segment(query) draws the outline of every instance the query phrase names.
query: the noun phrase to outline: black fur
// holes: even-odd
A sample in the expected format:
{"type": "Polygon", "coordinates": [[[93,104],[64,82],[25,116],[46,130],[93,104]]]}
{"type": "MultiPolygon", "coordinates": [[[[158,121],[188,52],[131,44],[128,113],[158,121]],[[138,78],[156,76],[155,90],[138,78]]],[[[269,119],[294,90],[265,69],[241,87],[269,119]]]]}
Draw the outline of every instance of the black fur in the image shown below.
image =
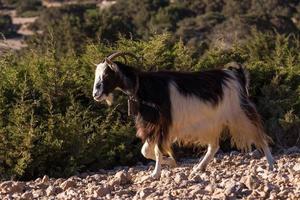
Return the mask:
{"type": "Polygon", "coordinates": [[[133,68],[119,62],[116,62],[120,72],[120,78],[121,80],[118,86],[125,91],[129,91],[133,92],[136,86],[137,76],[139,77],[138,90],[134,97],[138,103],[138,113],[136,117],[136,121],[138,136],[143,140],[150,139],[155,140],[159,144],[163,143],[163,141],[167,136],[170,127],[172,123],[170,92],[169,87],[171,82],[175,83],[176,86],[180,93],[185,96],[194,95],[206,102],[210,102],[212,105],[216,105],[223,97],[223,89],[226,84],[226,80],[233,78],[223,70],[213,70],[198,72],[170,72],[166,71],[156,72],[140,72],[133,68]],[[140,103],[140,102],[145,101],[156,105],[157,109],[140,103]]]}
{"type": "Polygon", "coordinates": [[[103,94],[107,95],[113,91],[116,87],[122,83],[122,81],[120,77],[111,69],[108,66],[105,70],[105,71],[102,82],[103,83],[97,83],[96,87],[98,90],[101,86],[101,84],[103,84],[103,94]]]}
{"type": "Polygon", "coordinates": [[[216,105],[223,97],[223,87],[226,86],[226,81],[231,78],[224,70],[210,70],[208,71],[197,72],[191,73],[174,73],[172,80],[175,82],[180,93],[186,96],[193,95],[197,96],[197,97],[206,102],[210,102],[211,104],[216,105]]]}
{"type": "Polygon", "coordinates": [[[247,93],[248,88],[247,88],[249,80],[247,74],[248,72],[239,64],[238,63],[238,67],[231,67],[227,68],[232,71],[233,71],[234,74],[239,82],[239,85],[240,83],[242,90],[243,88],[243,93],[248,96],[248,91],[247,93]]]}
{"type": "Polygon", "coordinates": [[[247,96],[242,96],[240,100],[241,100],[241,107],[247,116],[251,121],[252,123],[258,127],[262,126],[261,118],[260,117],[254,105],[249,99],[247,96]]]}

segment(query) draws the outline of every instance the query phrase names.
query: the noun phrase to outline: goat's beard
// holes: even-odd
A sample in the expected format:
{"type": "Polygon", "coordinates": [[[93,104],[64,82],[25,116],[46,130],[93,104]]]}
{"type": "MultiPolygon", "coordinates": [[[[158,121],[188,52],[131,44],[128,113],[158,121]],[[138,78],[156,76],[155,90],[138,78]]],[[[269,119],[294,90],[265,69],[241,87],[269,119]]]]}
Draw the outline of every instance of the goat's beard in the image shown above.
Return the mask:
{"type": "Polygon", "coordinates": [[[103,102],[101,101],[105,100],[109,107],[110,106],[113,104],[113,94],[111,93],[107,95],[104,94],[99,97],[94,98],[94,100],[98,102],[103,102]]]}
{"type": "Polygon", "coordinates": [[[113,94],[112,93],[108,94],[105,98],[105,100],[109,107],[110,106],[113,104],[113,94]]]}

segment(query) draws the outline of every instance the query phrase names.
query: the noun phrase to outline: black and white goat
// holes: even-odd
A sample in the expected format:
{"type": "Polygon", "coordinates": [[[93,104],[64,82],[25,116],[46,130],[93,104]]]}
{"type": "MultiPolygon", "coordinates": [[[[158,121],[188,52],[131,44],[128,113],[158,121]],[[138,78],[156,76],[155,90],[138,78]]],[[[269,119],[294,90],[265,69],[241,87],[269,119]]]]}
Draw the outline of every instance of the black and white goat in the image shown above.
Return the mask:
{"type": "Polygon", "coordinates": [[[96,101],[106,100],[108,104],[112,103],[112,93],[114,89],[119,89],[128,95],[132,105],[136,108],[135,116],[137,132],[137,136],[143,140],[144,144],[141,151],[145,157],[156,161],[155,168],[151,176],[159,179],[161,170],[161,164],[176,165],[172,155],[171,144],[176,141],[180,142],[184,144],[191,143],[208,146],[207,152],[202,160],[194,169],[194,173],[200,170],[204,170],[219,148],[219,141],[222,133],[225,129],[229,130],[232,143],[238,148],[242,150],[250,150],[253,143],[259,149],[263,151],[269,164],[269,168],[272,169],[274,161],[269,149],[268,144],[271,140],[264,132],[260,118],[253,103],[250,102],[247,89],[249,81],[247,72],[244,68],[240,66],[236,68],[226,69],[219,69],[197,72],[168,72],[164,71],[156,72],[144,72],[120,62],[113,62],[113,59],[119,56],[134,55],[124,52],[118,52],[109,56],[101,63],[97,65],[93,92],[93,96],[96,101]]]}

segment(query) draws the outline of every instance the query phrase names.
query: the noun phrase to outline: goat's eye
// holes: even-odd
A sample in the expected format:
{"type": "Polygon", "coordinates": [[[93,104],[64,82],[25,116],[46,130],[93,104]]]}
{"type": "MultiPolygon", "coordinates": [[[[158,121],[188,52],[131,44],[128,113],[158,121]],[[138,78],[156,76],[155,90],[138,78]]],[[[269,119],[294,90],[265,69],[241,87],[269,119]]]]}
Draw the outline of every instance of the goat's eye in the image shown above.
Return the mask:
{"type": "Polygon", "coordinates": [[[100,89],[102,85],[102,83],[97,83],[96,86],[97,89],[100,89]]]}

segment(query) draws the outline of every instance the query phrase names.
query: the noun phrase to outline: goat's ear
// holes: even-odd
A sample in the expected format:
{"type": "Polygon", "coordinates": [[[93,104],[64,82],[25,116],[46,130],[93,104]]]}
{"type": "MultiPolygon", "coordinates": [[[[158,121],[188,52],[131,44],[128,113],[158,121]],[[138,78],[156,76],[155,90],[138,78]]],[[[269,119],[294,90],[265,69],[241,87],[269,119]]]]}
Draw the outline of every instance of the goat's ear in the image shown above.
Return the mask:
{"type": "Polygon", "coordinates": [[[105,58],[105,63],[109,64],[108,65],[113,71],[118,72],[119,70],[118,71],[118,66],[109,59],[107,58],[105,58]]]}

